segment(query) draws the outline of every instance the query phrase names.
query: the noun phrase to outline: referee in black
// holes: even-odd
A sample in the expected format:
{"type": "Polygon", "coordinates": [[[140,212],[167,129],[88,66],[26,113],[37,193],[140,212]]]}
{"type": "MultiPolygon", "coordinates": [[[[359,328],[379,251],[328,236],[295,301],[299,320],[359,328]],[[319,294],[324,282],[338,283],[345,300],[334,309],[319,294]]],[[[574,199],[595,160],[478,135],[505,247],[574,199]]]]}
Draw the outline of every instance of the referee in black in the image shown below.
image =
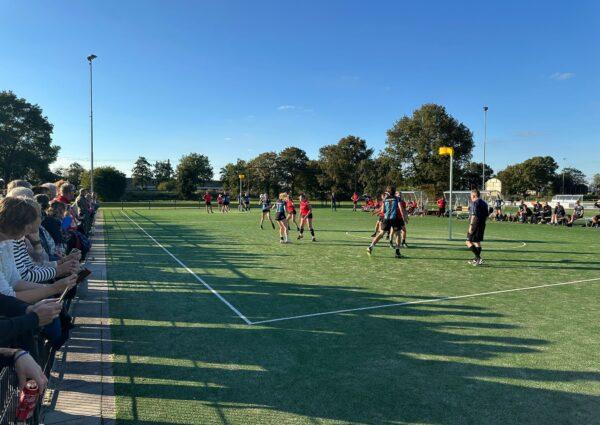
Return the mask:
{"type": "Polygon", "coordinates": [[[474,188],[471,192],[471,204],[469,212],[470,214],[470,222],[466,244],[469,249],[474,253],[475,258],[468,263],[474,266],[478,266],[484,263],[483,259],[481,257],[482,248],[481,243],[484,238],[485,227],[488,216],[488,204],[480,198],[480,191],[474,188]]]}

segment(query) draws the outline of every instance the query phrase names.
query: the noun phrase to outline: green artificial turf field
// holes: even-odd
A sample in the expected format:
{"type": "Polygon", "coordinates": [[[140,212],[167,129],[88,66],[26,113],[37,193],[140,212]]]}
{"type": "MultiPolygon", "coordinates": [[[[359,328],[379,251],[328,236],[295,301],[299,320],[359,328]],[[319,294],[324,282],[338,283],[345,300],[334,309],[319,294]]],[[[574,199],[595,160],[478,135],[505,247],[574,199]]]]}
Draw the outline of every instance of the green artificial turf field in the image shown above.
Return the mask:
{"type": "Polygon", "coordinates": [[[119,424],[405,424],[581,424],[600,423],[600,340],[598,333],[600,286],[599,231],[591,229],[496,223],[488,224],[483,255],[487,262],[482,268],[466,264],[471,255],[464,246],[465,221],[454,221],[456,241],[447,241],[447,218],[412,218],[403,260],[393,259],[393,251],[382,241],[370,259],[365,253],[374,220],[368,213],[315,209],[316,244],[305,238],[288,245],[279,245],[276,230],[258,228],[259,212],[208,215],[200,209],[133,210],[104,209],[104,225],[109,246],[108,269],[118,417],[119,424]],[[147,236],[151,236],[197,275],[198,279],[147,236]],[[578,281],[570,284],[507,292],[498,291],[578,281]],[[200,280],[215,290],[222,299],[210,291],[200,280]],[[438,298],[483,295],[444,300],[438,298]]]}

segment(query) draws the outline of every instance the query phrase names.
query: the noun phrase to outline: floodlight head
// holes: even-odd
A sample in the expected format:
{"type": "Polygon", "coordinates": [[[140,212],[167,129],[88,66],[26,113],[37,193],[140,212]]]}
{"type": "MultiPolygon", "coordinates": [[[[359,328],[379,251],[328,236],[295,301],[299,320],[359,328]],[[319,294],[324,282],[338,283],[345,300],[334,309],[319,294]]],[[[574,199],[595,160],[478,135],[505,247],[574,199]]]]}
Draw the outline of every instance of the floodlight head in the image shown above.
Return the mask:
{"type": "Polygon", "coordinates": [[[90,63],[95,59],[97,58],[97,56],[93,54],[92,54],[88,56],[87,59],[90,63]]]}
{"type": "Polygon", "coordinates": [[[488,107],[486,105],[485,107],[484,105],[483,110],[487,112],[488,111],[488,107]]]}

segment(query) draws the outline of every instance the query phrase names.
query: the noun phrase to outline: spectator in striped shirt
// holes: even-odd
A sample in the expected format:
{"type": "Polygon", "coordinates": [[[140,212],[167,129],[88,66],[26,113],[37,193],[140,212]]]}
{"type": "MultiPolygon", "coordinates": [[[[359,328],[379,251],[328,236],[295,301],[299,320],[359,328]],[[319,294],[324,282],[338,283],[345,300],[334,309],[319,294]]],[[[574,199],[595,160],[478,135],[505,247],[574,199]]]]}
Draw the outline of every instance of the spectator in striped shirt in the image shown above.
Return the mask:
{"type": "Polygon", "coordinates": [[[14,260],[17,270],[23,280],[30,282],[39,283],[48,282],[55,278],[69,275],[77,272],[78,266],[78,259],[76,255],[64,257],[55,261],[50,261],[42,246],[40,237],[41,215],[41,208],[36,202],[32,200],[33,194],[30,190],[23,187],[19,187],[10,191],[8,197],[15,197],[15,194],[29,192],[23,199],[28,198],[37,209],[38,218],[27,227],[27,238],[23,237],[12,241],[14,260]],[[28,251],[28,242],[31,248],[28,251]]]}
{"type": "Polygon", "coordinates": [[[0,201],[0,294],[15,297],[28,303],[33,303],[48,297],[61,294],[64,290],[75,285],[76,279],[75,273],[50,285],[42,285],[25,280],[17,269],[13,251],[12,239],[22,238],[32,224],[40,220],[36,202],[29,199],[8,197],[0,201]]]}

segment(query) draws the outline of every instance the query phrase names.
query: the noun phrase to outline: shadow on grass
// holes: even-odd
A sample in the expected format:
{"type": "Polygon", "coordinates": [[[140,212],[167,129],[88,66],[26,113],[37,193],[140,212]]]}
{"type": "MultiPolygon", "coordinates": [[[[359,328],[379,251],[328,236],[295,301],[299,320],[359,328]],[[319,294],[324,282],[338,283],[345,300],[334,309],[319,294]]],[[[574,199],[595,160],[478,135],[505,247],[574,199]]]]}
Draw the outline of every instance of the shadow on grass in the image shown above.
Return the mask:
{"type": "MultiPolygon", "coordinates": [[[[508,360],[549,350],[550,340],[513,336],[521,329],[502,314],[479,305],[415,305],[402,308],[342,314],[319,319],[246,326],[189,275],[174,271],[175,264],[158,247],[150,247],[147,238],[118,216],[109,226],[112,329],[117,394],[122,398],[120,424],[221,423],[286,423],[286,414],[303,416],[308,424],[330,420],[344,423],[383,424],[414,422],[444,424],[473,423],[503,424],[522,423],[594,423],[600,415],[600,397],[557,389],[556,383],[581,383],[581,390],[600,381],[600,373],[505,366],[508,360]],[[146,400],[162,400],[175,408],[165,412],[146,400]],[[197,411],[196,419],[183,420],[190,414],[197,411]]],[[[351,299],[363,304],[389,302],[391,297],[411,295],[384,295],[342,286],[300,285],[285,281],[249,281],[240,268],[261,267],[261,255],[238,255],[218,246],[223,242],[194,229],[165,224],[140,216],[155,227],[149,232],[163,243],[179,243],[199,250],[199,244],[214,244],[214,248],[195,259],[194,267],[223,267],[232,277],[210,276],[211,284],[235,293],[244,305],[267,305],[283,297],[314,297],[325,303],[327,298],[337,301],[351,299]]],[[[78,349],[86,349],[84,341],[78,349]]]]}

